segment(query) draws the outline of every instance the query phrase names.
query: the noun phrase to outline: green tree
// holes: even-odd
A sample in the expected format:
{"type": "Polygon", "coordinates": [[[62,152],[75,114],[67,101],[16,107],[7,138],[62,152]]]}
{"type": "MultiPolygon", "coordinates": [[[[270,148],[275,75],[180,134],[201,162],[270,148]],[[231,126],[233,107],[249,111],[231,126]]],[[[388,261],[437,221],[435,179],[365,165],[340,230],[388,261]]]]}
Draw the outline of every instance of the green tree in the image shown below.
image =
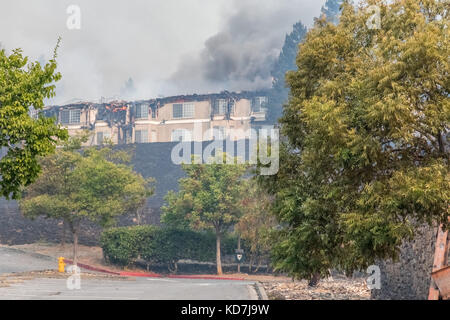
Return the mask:
{"type": "Polygon", "coordinates": [[[59,150],[53,155],[48,156],[41,161],[42,173],[37,180],[26,189],[24,197],[20,201],[20,207],[25,216],[32,218],[42,215],[54,219],[62,219],[65,225],[69,226],[73,236],[73,256],[74,264],[77,265],[78,237],[82,220],[90,220],[104,227],[113,226],[117,217],[129,211],[136,206],[136,202],[142,204],[144,198],[152,194],[152,188],[147,180],[134,172],[127,165],[110,161],[107,157],[118,158],[111,149],[107,148],[99,150],[92,148],[77,152],[77,148],[83,140],[77,137],[69,140],[64,149],[59,150]]]}
{"type": "Polygon", "coordinates": [[[286,85],[285,78],[286,72],[290,71],[297,70],[295,60],[298,53],[299,45],[304,39],[308,30],[300,21],[293,26],[293,30],[290,34],[286,35],[285,41],[279,56],[272,69],[271,73],[273,80],[272,89],[270,93],[270,98],[268,112],[268,122],[276,123],[282,114],[282,106],[287,102],[289,91],[286,85]]]}
{"type": "Polygon", "coordinates": [[[287,79],[292,93],[281,120],[283,133],[287,139],[280,152],[280,172],[275,176],[262,182],[275,197],[273,209],[284,228],[280,230],[273,253],[276,267],[298,278],[310,279],[327,273],[328,268],[336,268],[350,273],[356,269],[364,269],[378,259],[397,258],[401,243],[414,237],[416,223],[442,223],[448,229],[450,187],[448,138],[450,113],[449,92],[449,47],[448,8],[443,1],[425,0],[396,0],[389,4],[379,1],[368,1],[361,4],[357,11],[345,2],[339,24],[333,25],[320,18],[308,34],[297,59],[298,71],[289,73],[287,79]],[[365,25],[371,13],[366,13],[366,7],[376,3],[381,9],[381,29],[370,29],[365,25]]]}
{"type": "Polygon", "coordinates": [[[7,151],[0,161],[0,196],[17,199],[20,195],[21,187],[28,185],[36,179],[40,171],[38,160],[39,156],[43,156],[54,152],[58,139],[67,139],[67,131],[55,124],[55,120],[41,116],[35,118],[30,116],[30,110],[40,111],[43,107],[45,98],[50,98],[54,96],[55,84],[62,76],[56,72],[56,48],[53,59],[43,67],[37,62],[28,63],[28,58],[24,57],[20,49],[13,50],[8,56],[4,48],[0,52],[0,155],[3,149],[7,151]]]}
{"type": "MultiPolygon", "coordinates": [[[[299,46],[305,39],[307,32],[307,27],[300,21],[293,25],[293,30],[290,34],[286,35],[283,47],[278,58],[274,64],[271,73],[273,80],[272,89],[270,92],[270,98],[267,118],[269,123],[277,123],[282,114],[283,105],[288,102],[289,89],[286,84],[285,77],[287,72],[297,70],[296,60],[299,50],[299,46]]],[[[335,24],[339,21],[340,10],[343,0],[327,0],[321,11],[328,21],[335,24]]]]}
{"type": "MultiPolygon", "coordinates": [[[[187,177],[179,180],[180,190],[177,194],[170,192],[166,198],[167,205],[163,209],[162,222],[171,227],[187,226],[195,230],[211,230],[215,232],[216,236],[216,253],[217,273],[222,275],[221,252],[221,240],[224,235],[234,224],[238,222],[242,212],[242,197],[243,185],[240,181],[246,170],[246,166],[238,164],[227,164],[219,157],[211,160],[212,164],[195,164],[183,165],[183,169],[186,173],[187,177]]],[[[226,154],[222,155],[225,159],[226,154]]]]}

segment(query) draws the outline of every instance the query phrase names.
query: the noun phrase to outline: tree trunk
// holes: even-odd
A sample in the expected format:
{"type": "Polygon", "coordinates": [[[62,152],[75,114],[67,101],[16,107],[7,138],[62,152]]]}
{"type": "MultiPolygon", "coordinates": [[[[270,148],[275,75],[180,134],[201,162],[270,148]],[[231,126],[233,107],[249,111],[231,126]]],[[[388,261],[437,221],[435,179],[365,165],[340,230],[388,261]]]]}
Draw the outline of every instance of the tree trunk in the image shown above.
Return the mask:
{"type": "Polygon", "coordinates": [[[66,224],[64,220],[62,222],[62,231],[61,244],[63,251],[65,247],[66,233],[66,224]]]}
{"type": "Polygon", "coordinates": [[[262,258],[260,257],[256,260],[258,261],[257,263],[256,270],[255,268],[254,273],[257,273],[261,267],[262,263],[262,258]]]}
{"type": "Polygon", "coordinates": [[[216,234],[216,257],[217,273],[218,275],[222,275],[223,274],[221,260],[221,236],[220,232],[217,231],[216,234]]]}
{"type": "Polygon", "coordinates": [[[136,211],[136,224],[139,226],[143,225],[142,224],[142,210],[144,209],[138,208],[136,211]]]}
{"type": "Polygon", "coordinates": [[[78,254],[78,229],[74,229],[73,232],[73,265],[76,266],[77,266],[78,254]]]}
{"type": "Polygon", "coordinates": [[[315,273],[310,280],[308,284],[308,286],[313,287],[317,286],[318,282],[319,284],[320,279],[320,275],[317,273],[315,273]]]}
{"type": "Polygon", "coordinates": [[[178,263],[175,261],[173,261],[168,263],[168,268],[169,272],[173,274],[177,274],[178,268],[178,263]]]}
{"type": "Polygon", "coordinates": [[[254,256],[252,255],[254,254],[250,255],[249,265],[248,269],[249,267],[249,273],[252,273],[254,261],[254,256]]]}

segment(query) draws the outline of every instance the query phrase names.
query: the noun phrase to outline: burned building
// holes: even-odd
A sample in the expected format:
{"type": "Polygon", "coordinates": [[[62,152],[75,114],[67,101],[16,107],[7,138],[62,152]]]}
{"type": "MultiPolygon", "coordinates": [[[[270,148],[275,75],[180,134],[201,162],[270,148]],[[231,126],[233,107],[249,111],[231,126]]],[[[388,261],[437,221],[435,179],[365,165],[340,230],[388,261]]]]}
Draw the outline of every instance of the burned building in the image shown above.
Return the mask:
{"type": "Polygon", "coordinates": [[[225,138],[236,140],[245,138],[235,134],[235,132],[245,132],[256,123],[265,122],[269,95],[265,92],[245,92],[237,93],[223,92],[218,94],[177,96],[130,102],[126,101],[116,101],[108,103],[94,103],[86,102],[60,106],[52,106],[44,109],[44,114],[49,117],[55,117],[60,124],[68,129],[70,135],[75,135],[84,130],[88,130],[92,132],[88,145],[102,145],[107,139],[115,144],[122,144],[184,141],[201,141],[210,140],[214,137],[205,134],[215,128],[225,138]],[[194,128],[200,128],[202,132],[194,134],[194,128]]]}

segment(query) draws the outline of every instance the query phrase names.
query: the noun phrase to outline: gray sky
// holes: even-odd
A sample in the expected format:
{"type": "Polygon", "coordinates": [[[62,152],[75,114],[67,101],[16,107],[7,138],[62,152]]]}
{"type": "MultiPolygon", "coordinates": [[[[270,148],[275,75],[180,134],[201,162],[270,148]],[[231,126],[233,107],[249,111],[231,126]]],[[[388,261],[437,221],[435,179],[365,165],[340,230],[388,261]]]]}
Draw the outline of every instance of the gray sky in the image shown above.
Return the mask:
{"type": "Polygon", "coordinates": [[[164,95],[213,92],[224,90],[245,90],[258,89],[270,85],[269,71],[271,62],[278,55],[286,33],[290,32],[293,24],[300,20],[307,25],[311,25],[314,17],[319,15],[324,0],[130,0],[126,1],[98,0],[16,0],[0,2],[0,44],[8,50],[19,47],[34,60],[47,61],[51,56],[58,37],[62,36],[62,44],[59,51],[58,68],[64,78],[57,84],[57,97],[49,103],[63,103],[73,99],[96,100],[103,96],[110,97],[121,95],[127,98],[149,98],[164,95]],[[68,5],[77,4],[81,10],[81,30],[69,30],[65,24],[70,15],[66,13],[68,5]],[[125,82],[132,77],[135,91],[124,91],[125,82]]]}

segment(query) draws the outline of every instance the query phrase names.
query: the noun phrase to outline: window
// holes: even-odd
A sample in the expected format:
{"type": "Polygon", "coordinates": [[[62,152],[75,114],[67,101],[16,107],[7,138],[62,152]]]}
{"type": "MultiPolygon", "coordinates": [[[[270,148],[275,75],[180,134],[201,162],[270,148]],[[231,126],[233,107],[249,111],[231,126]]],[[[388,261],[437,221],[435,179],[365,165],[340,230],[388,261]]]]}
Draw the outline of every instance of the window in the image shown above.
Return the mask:
{"type": "Polygon", "coordinates": [[[148,130],[136,130],[135,133],[135,143],[148,143],[148,130]]]}
{"type": "Polygon", "coordinates": [[[155,119],[157,118],[157,113],[156,108],[152,108],[152,118],[155,119]]]}
{"type": "Polygon", "coordinates": [[[148,119],[149,112],[148,107],[149,109],[148,105],[144,104],[141,104],[136,106],[136,119],[148,119]]]}
{"type": "Polygon", "coordinates": [[[195,105],[192,103],[187,103],[183,104],[173,104],[173,118],[176,119],[188,118],[192,118],[194,117],[195,109],[195,105]]]}
{"type": "Polygon", "coordinates": [[[65,110],[61,111],[61,123],[64,124],[78,124],[80,123],[81,111],[79,110],[65,110]]]}
{"type": "Polygon", "coordinates": [[[171,140],[173,142],[186,141],[190,141],[192,140],[192,136],[191,131],[184,129],[176,129],[172,131],[172,135],[171,140]]]}
{"type": "Polygon", "coordinates": [[[253,103],[252,110],[254,112],[260,112],[265,111],[262,109],[265,109],[267,105],[268,101],[267,97],[257,97],[253,99],[253,103]]]}
{"type": "Polygon", "coordinates": [[[111,137],[110,133],[106,132],[97,132],[97,144],[99,145],[103,144],[105,139],[110,139],[111,137]]]}
{"type": "Polygon", "coordinates": [[[228,105],[228,101],[225,99],[219,99],[215,100],[213,109],[214,115],[224,115],[226,112],[227,114],[228,105]]]}
{"type": "Polygon", "coordinates": [[[183,105],[181,104],[174,104],[173,107],[173,118],[183,118],[183,105]]]}

